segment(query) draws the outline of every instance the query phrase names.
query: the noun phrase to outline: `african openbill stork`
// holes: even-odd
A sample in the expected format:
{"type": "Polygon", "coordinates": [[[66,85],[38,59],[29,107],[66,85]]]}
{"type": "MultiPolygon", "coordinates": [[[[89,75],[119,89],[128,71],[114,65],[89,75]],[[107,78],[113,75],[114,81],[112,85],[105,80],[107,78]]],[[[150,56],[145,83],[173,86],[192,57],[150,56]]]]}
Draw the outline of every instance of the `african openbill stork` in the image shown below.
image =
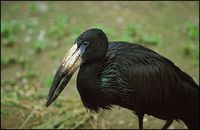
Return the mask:
{"type": "Polygon", "coordinates": [[[134,112],[138,117],[140,130],[143,126],[143,120],[144,113],[167,121],[163,127],[165,129],[169,127],[174,120],[181,120],[186,124],[188,128],[199,128],[199,87],[190,76],[180,69],[169,60],[155,52],[138,44],[132,44],[124,42],[109,42],[105,34],[102,30],[94,28],[86,31],[79,36],[72,47],[64,58],[56,73],[48,95],[46,106],[48,106],[57,98],[69,81],[76,70],[80,67],[77,79],[77,88],[84,106],[89,110],[97,112],[100,108],[105,109],[111,109],[112,105],[117,105],[128,109],[134,112]]]}

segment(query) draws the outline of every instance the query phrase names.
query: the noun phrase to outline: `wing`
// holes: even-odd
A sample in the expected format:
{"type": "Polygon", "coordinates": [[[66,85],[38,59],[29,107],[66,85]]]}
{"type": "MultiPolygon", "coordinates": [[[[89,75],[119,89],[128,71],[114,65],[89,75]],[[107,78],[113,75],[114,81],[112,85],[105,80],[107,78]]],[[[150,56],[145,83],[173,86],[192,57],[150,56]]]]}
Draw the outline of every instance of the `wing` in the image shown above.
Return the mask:
{"type": "Polygon", "coordinates": [[[114,104],[123,105],[131,109],[132,108],[139,111],[144,111],[149,114],[159,117],[166,117],[166,112],[169,117],[175,113],[177,113],[177,110],[180,110],[187,105],[192,105],[192,102],[198,99],[199,93],[198,85],[194,82],[192,78],[182,71],[170,61],[157,53],[149,49],[139,45],[135,44],[131,44],[120,42],[109,43],[109,48],[105,60],[101,78],[102,82],[102,86],[105,91],[109,93],[113,100],[114,104]],[[171,115],[170,114],[168,111],[171,111],[171,115]]]}

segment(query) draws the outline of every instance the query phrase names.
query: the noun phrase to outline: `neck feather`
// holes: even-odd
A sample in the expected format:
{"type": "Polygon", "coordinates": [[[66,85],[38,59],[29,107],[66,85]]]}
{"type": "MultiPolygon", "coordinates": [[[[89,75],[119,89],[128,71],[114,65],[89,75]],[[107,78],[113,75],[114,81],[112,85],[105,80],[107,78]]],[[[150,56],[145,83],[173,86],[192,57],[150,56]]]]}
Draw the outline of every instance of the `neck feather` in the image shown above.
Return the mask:
{"type": "Polygon", "coordinates": [[[92,62],[87,62],[82,65],[81,66],[78,74],[77,83],[77,87],[80,89],[84,89],[84,91],[88,89],[92,91],[93,91],[93,93],[99,89],[100,87],[100,81],[98,77],[98,75],[100,71],[102,63],[102,61],[90,61],[92,62]]]}
{"type": "Polygon", "coordinates": [[[81,66],[78,74],[77,83],[77,88],[81,97],[81,99],[85,107],[88,108],[93,111],[98,111],[100,107],[101,108],[106,109],[110,108],[110,107],[106,101],[105,96],[102,92],[101,89],[101,84],[98,75],[101,69],[102,63],[102,61],[93,61],[91,62],[85,63],[81,66]]]}

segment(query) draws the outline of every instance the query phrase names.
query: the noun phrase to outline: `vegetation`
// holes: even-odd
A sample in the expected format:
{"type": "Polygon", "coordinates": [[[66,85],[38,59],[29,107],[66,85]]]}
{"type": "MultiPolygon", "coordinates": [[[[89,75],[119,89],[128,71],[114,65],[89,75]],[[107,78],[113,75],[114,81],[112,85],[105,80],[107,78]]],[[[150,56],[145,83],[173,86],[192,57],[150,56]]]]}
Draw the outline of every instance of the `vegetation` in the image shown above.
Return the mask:
{"type": "Polygon", "coordinates": [[[185,24],[185,32],[187,36],[193,40],[195,39],[196,41],[199,35],[199,29],[197,25],[192,22],[189,22],[185,24]]]}
{"type": "Polygon", "coordinates": [[[49,28],[49,32],[48,32],[50,36],[52,36],[58,39],[63,37],[65,33],[66,28],[65,27],[65,26],[69,19],[66,15],[61,15],[57,16],[55,23],[55,25],[54,25],[49,28]]]}
{"type": "Polygon", "coordinates": [[[5,67],[9,65],[9,64],[13,62],[13,59],[12,59],[8,57],[1,57],[1,67],[5,67]]]}
{"type": "Polygon", "coordinates": [[[136,37],[138,32],[137,27],[136,25],[132,24],[128,24],[125,28],[123,32],[122,33],[121,40],[129,42],[135,42],[137,38],[136,37]]]}
{"type": "Polygon", "coordinates": [[[3,37],[2,43],[5,45],[9,46],[14,44],[15,42],[15,38],[14,33],[18,28],[16,27],[18,27],[17,23],[18,25],[17,21],[14,20],[10,22],[6,22],[1,20],[1,34],[3,37]]]}
{"type": "Polygon", "coordinates": [[[108,37],[113,37],[116,33],[117,32],[113,29],[101,24],[97,24],[96,26],[95,24],[95,28],[98,28],[102,30],[106,33],[108,37]]]}
{"type": "Polygon", "coordinates": [[[192,43],[189,43],[185,44],[185,45],[183,50],[185,55],[188,56],[192,57],[193,58],[198,58],[199,56],[199,49],[192,43]]]}
{"type": "Polygon", "coordinates": [[[155,45],[160,45],[161,43],[161,37],[159,35],[153,34],[151,35],[146,35],[142,36],[142,39],[141,37],[140,42],[144,44],[155,45]]]}

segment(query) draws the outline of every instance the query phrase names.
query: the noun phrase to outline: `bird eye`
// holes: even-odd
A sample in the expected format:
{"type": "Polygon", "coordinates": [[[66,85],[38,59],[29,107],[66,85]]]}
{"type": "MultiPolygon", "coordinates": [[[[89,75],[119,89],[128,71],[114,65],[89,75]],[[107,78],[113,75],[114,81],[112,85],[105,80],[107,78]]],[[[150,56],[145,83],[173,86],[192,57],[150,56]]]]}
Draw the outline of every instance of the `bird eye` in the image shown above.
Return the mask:
{"type": "Polygon", "coordinates": [[[89,42],[85,41],[83,43],[84,46],[88,46],[89,42]]]}

